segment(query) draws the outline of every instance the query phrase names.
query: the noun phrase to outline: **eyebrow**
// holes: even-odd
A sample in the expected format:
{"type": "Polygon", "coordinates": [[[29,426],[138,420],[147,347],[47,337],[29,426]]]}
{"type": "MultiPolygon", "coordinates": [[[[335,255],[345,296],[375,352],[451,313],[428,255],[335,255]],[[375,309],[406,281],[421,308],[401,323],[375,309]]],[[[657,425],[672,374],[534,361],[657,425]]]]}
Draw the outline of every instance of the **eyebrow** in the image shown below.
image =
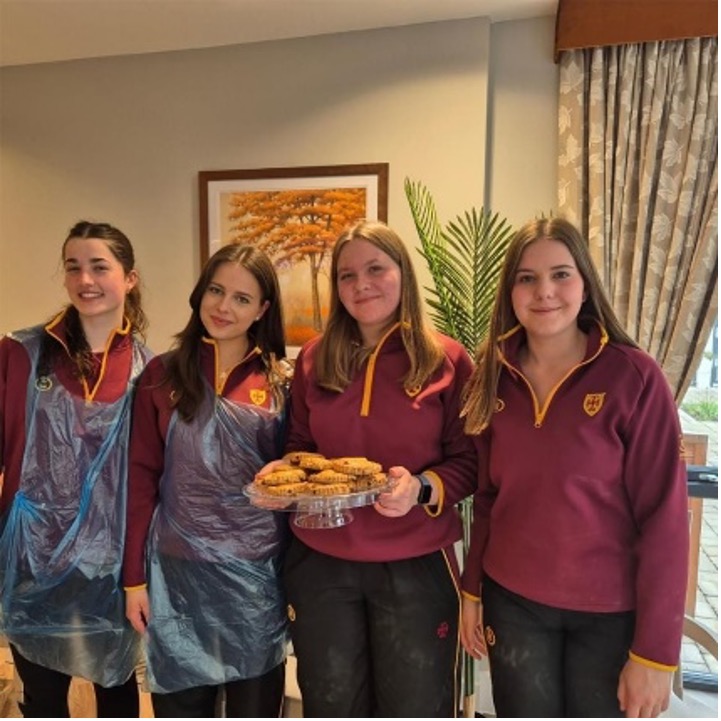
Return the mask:
{"type": "MultiPolygon", "coordinates": [[[[93,263],[102,262],[110,262],[110,258],[97,257],[99,258],[89,258],[89,262],[93,263]]],[[[64,264],[71,263],[80,263],[79,259],[71,257],[64,259],[64,264]]]]}
{"type": "MultiPolygon", "coordinates": [[[[364,268],[377,262],[381,262],[380,256],[374,257],[366,261],[361,264],[361,268],[364,268]]],[[[345,265],[340,265],[339,263],[338,268],[338,272],[346,270],[353,270],[349,266],[345,265]]]]}
{"type": "Polygon", "coordinates": [[[253,293],[245,291],[239,290],[233,291],[229,291],[228,288],[221,283],[216,281],[211,280],[208,285],[208,287],[214,286],[219,288],[226,292],[231,292],[235,295],[240,295],[252,299],[255,297],[253,293]]]}
{"type": "MultiPolygon", "coordinates": [[[[572,264],[560,264],[553,266],[551,266],[551,270],[565,269],[567,268],[574,269],[577,267],[572,264]]],[[[537,272],[533,269],[529,268],[524,268],[520,267],[515,271],[516,273],[523,272],[537,272]]]]}

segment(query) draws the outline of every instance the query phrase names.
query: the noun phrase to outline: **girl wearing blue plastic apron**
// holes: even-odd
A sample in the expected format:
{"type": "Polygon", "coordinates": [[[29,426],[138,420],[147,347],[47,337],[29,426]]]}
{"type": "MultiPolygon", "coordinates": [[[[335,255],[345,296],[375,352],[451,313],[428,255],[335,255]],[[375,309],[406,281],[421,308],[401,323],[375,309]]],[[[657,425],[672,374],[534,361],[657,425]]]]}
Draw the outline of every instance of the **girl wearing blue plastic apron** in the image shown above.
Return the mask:
{"type": "Polygon", "coordinates": [[[281,454],[289,367],[284,361],[285,347],[279,289],[276,276],[269,258],[254,247],[231,245],[221,248],[206,265],[190,297],[191,317],[172,351],[153,360],[142,375],[135,401],[131,448],[127,545],[124,568],[128,618],[146,640],[147,676],[156,717],[211,717],[224,713],[230,717],[279,717],[284,693],[284,668],[287,642],[285,604],[280,584],[280,569],[287,539],[286,515],[252,507],[243,491],[264,464],[281,454]]]}
{"type": "Polygon", "coordinates": [[[138,716],[138,691],[134,671],[139,659],[139,639],[124,617],[124,599],[120,583],[127,486],[127,458],[132,388],[149,355],[137,338],[146,328],[131,243],[121,231],[107,224],[81,221],[70,230],[62,251],[66,288],[71,304],[49,323],[9,334],[0,341],[0,457],[4,478],[0,520],[0,628],[9,640],[14,662],[24,690],[20,706],[25,717],[69,717],[67,692],[73,675],[94,682],[98,717],[138,716]]]}

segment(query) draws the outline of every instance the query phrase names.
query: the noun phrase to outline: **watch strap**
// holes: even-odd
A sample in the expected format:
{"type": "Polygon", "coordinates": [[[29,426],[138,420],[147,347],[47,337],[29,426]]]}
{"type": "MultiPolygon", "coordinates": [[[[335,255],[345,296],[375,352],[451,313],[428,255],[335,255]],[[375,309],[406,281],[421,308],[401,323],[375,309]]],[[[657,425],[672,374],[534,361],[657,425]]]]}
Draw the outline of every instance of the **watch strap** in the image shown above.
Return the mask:
{"type": "Polygon", "coordinates": [[[419,479],[420,487],[417,502],[420,505],[426,505],[431,501],[433,490],[433,486],[429,478],[424,474],[422,473],[415,476],[419,479]]]}

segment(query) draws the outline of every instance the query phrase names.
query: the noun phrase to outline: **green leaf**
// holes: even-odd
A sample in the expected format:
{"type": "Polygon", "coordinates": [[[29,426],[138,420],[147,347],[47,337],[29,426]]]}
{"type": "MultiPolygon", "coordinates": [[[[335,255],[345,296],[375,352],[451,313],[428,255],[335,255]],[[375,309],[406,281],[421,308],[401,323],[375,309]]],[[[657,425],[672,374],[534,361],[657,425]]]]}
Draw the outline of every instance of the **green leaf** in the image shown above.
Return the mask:
{"type": "Polygon", "coordinates": [[[420,254],[426,262],[434,285],[426,288],[430,319],[439,331],[457,339],[472,353],[487,334],[501,268],[513,231],[508,221],[482,208],[472,208],[442,226],[438,219],[435,203],[428,189],[420,182],[406,178],[403,185],[420,242],[420,254]]]}

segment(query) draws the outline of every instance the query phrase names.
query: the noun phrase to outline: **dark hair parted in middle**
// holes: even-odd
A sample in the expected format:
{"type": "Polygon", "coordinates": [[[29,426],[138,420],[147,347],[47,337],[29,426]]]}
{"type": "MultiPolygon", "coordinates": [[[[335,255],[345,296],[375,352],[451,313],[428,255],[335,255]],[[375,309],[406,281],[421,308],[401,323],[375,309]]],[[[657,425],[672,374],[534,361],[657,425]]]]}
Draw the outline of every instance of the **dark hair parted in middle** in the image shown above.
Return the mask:
{"type": "MultiPolygon", "coordinates": [[[[62,244],[61,257],[62,261],[66,261],[66,249],[69,242],[75,239],[91,239],[103,241],[114,257],[121,265],[126,277],[132,272],[137,272],[135,265],[135,254],[131,241],[120,229],[106,222],[95,222],[81,219],[71,227],[62,244]]],[[[95,369],[95,358],[86,338],[77,308],[70,303],[65,308],[67,350],[74,363],[76,376],[80,378],[91,378],[95,369]]],[[[144,340],[148,322],[142,306],[139,280],[126,295],[124,305],[124,317],[128,324],[130,333],[144,340]]],[[[46,335],[41,342],[41,350],[36,372],[38,378],[49,373],[56,356],[64,352],[61,347],[46,335]]]]}
{"type": "Polygon", "coordinates": [[[263,302],[267,301],[270,305],[260,318],[252,324],[249,334],[256,346],[260,348],[270,387],[276,402],[281,403],[284,396],[282,390],[288,379],[288,371],[281,361],[285,358],[286,352],[282,309],[280,291],[276,273],[271,261],[264,252],[250,245],[229,244],[222,247],[212,255],[205,265],[198,280],[189,297],[191,316],[183,330],[175,336],[176,344],[168,359],[166,379],[174,389],[174,404],[183,420],[188,421],[193,418],[204,396],[204,385],[199,362],[199,354],[203,337],[208,335],[200,317],[201,302],[218,268],[225,263],[237,264],[250,272],[259,284],[263,302]]]}

